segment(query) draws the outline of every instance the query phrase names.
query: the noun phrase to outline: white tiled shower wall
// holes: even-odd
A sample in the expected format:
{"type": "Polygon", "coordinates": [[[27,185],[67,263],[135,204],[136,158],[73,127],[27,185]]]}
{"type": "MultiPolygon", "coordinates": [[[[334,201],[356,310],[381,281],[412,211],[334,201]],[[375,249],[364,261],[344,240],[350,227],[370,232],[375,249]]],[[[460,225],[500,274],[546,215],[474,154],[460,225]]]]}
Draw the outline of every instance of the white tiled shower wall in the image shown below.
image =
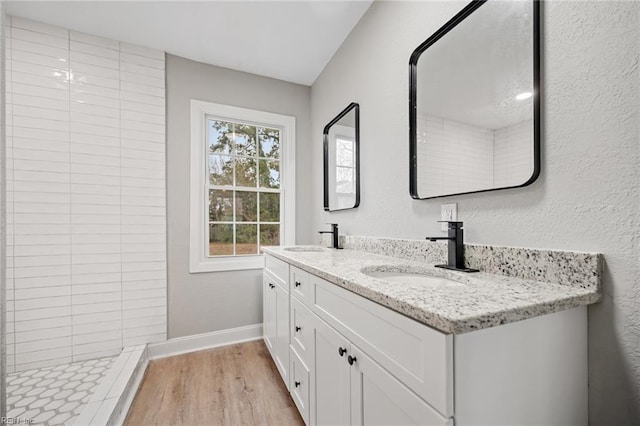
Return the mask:
{"type": "Polygon", "coordinates": [[[503,128],[494,130],[429,115],[418,116],[418,188],[421,196],[438,195],[474,191],[500,186],[511,186],[522,183],[531,175],[532,152],[531,120],[503,128]]]}
{"type": "Polygon", "coordinates": [[[8,371],[17,371],[118,354],[122,347],[166,339],[165,82],[164,53],[17,18],[9,17],[7,24],[7,202],[8,239],[7,276],[7,339],[8,371]]]}

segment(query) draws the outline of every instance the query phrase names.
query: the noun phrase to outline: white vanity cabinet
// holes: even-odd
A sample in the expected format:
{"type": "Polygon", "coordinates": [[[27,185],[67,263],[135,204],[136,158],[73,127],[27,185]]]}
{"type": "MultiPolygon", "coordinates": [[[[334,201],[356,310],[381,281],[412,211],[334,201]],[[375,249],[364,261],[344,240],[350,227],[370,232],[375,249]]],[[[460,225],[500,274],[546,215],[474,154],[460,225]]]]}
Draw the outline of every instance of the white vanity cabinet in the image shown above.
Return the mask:
{"type": "Polygon", "coordinates": [[[263,275],[263,333],[265,343],[288,389],[289,389],[289,358],[290,354],[289,345],[289,310],[290,302],[288,286],[288,265],[280,260],[267,256],[265,268],[263,275]]]}
{"type": "Polygon", "coordinates": [[[330,283],[311,275],[309,304],[314,316],[314,346],[315,362],[312,371],[312,424],[361,424],[450,425],[453,413],[453,356],[451,336],[432,329],[330,283]]]}
{"type": "Polygon", "coordinates": [[[443,333],[307,272],[266,255],[264,339],[290,391],[293,400],[307,425],[358,425],[381,424],[470,426],[484,424],[522,425],[529,424],[562,425],[587,425],[587,388],[586,307],[582,306],[522,321],[458,335],[443,333]],[[288,306],[288,335],[278,321],[278,307],[288,306]],[[267,284],[276,277],[288,276],[289,292],[285,292],[284,286],[275,283],[276,291],[267,284]],[[289,348],[285,356],[285,338],[289,348]],[[289,296],[286,302],[278,298],[289,296]]]}
{"type": "Polygon", "coordinates": [[[370,424],[382,419],[399,419],[404,424],[423,424],[444,425],[449,423],[448,413],[452,411],[450,390],[452,378],[450,365],[452,361],[451,336],[435,331],[416,322],[272,257],[266,256],[264,279],[264,339],[280,372],[305,423],[323,425],[370,424]],[[416,395],[416,391],[426,393],[441,410],[442,415],[428,403],[416,395]],[[285,316],[281,311],[286,304],[290,312],[285,316]],[[287,338],[288,352],[284,354],[285,333],[287,338]],[[289,322],[286,334],[284,323],[285,317],[289,322]],[[284,369],[287,358],[290,364],[284,369]]]}
{"type": "Polygon", "coordinates": [[[316,317],[314,329],[315,359],[312,380],[313,384],[312,395],[312,424],[325,425],[367,425],[371,424],[404,425],[451,425],[451,419],[445,419],[410,389],[398,380],[363,351],[319,318],[316,317]]]}

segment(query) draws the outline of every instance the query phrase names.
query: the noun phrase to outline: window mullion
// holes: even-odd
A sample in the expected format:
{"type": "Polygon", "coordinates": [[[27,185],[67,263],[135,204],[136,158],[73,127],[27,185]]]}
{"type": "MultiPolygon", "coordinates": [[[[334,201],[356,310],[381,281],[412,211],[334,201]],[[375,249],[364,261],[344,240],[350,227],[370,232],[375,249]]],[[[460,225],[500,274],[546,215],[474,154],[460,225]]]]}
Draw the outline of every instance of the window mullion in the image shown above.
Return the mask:
{"type": "MultiPolygon", "coordinates": [[[[274,193],[281,193],[282,189],[280,188],[268,188],[246,187],[241,186],[233,187],[235,186],[212,185],[206,185],[206,189],[220,190],[225,191],[235,191],[233,190],[240,191],[251,192],[274,193]]],[[[354,168],[352,167],[346,166],[345,168],[354,168]]]]}
{"type": "Polygon", "coordinates": [[[237,254],[236,239],[237,228],[236,207],[236,187],[237,183],[236,178],[237,175],[236,170],[237,160],[236,153],[237,155],[236,146],[236,139],[235,128],[236,124],[234,122],[232,125],[233,130],[232,132],[231,149],[231,153],[233,156],[233,176],[232,183],[233,181],[232,200],[232,205],[233,221],[232,230],[233,252],[234,256],[238,255],[237,254]]]}
{"type": "Polygon", "coordinates": [[[256,166],[256,175],[255,180],[256,190],[256,218],[257,222],[256,227],[256,245],[257,253],[260,254],[260,193],[261,192],[257,191],[260,185],[260,169],[259,150],[260,152],[258,129],[256,125],[255,130],[255,153],[254,158],[256,166]]]}

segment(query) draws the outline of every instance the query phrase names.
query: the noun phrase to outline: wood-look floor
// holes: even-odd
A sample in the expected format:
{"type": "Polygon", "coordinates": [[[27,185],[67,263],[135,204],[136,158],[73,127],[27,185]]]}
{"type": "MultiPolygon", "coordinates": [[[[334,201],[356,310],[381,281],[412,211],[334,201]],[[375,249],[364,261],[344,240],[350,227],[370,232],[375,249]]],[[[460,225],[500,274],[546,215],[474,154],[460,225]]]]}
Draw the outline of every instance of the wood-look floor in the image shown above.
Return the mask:
{"type": "Polygon", "coordinates": [[[304,424],[275,366],[263,340],[240,344],[161,359],[150,363],[144,379],[129,411],[125,426],[176,425],[298,425],[304,424]]]}

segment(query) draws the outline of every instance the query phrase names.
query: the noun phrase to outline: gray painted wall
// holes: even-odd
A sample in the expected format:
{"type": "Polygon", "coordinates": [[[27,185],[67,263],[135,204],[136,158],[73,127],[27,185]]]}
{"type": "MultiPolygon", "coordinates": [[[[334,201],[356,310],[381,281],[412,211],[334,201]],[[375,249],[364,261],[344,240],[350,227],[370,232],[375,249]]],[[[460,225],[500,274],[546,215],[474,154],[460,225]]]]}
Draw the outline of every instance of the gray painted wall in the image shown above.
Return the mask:
{"type": "Polygon", "coordinates": [[[310,242],[311,236],[308,207],[311,203],[312,191],[308,170],[312,167],[309,142],[310,122],[310,91],[309,87],[204,64],[168,54],[166,58],[167,118],[167,183],[168,237],[168,282],[169,338],[177,337],[255,324],[262,322],[262,311],[261,270],[189,274],[189,199],[190,159],[190,100],[195,99],[289,115],[296,117],[296,160],[297,164],[296,201],[297,217],[296,241],[300,243],[310,242]]]}
{"type": "Polygon", "coordinates": [[[314,230],[329,222],[338,222],[345,234],[419,239],[439,231],[438,219],[441,203],[458,202],[459,218],[465,222],[467,242],[602,252],[605,256],[604,300],[589,309],[590,421],[592,425],[640,424],[640,219],[640,140],[639,133],[640,89],[639,64],[640,40],[640,5],[636,2],[606,2],[545,2],[543,9],[543,143],[542,175],[531,187],[435,200],[414,201],[408,195],[408,63],[411,52],[465,4],[460,2],[375,2],[367,12],[312,87],[313,190],[314,230]],[[351,101],[360,102],[362,202],[359,209],[328,214],[322,211],[321,128],[351,101]]]}

